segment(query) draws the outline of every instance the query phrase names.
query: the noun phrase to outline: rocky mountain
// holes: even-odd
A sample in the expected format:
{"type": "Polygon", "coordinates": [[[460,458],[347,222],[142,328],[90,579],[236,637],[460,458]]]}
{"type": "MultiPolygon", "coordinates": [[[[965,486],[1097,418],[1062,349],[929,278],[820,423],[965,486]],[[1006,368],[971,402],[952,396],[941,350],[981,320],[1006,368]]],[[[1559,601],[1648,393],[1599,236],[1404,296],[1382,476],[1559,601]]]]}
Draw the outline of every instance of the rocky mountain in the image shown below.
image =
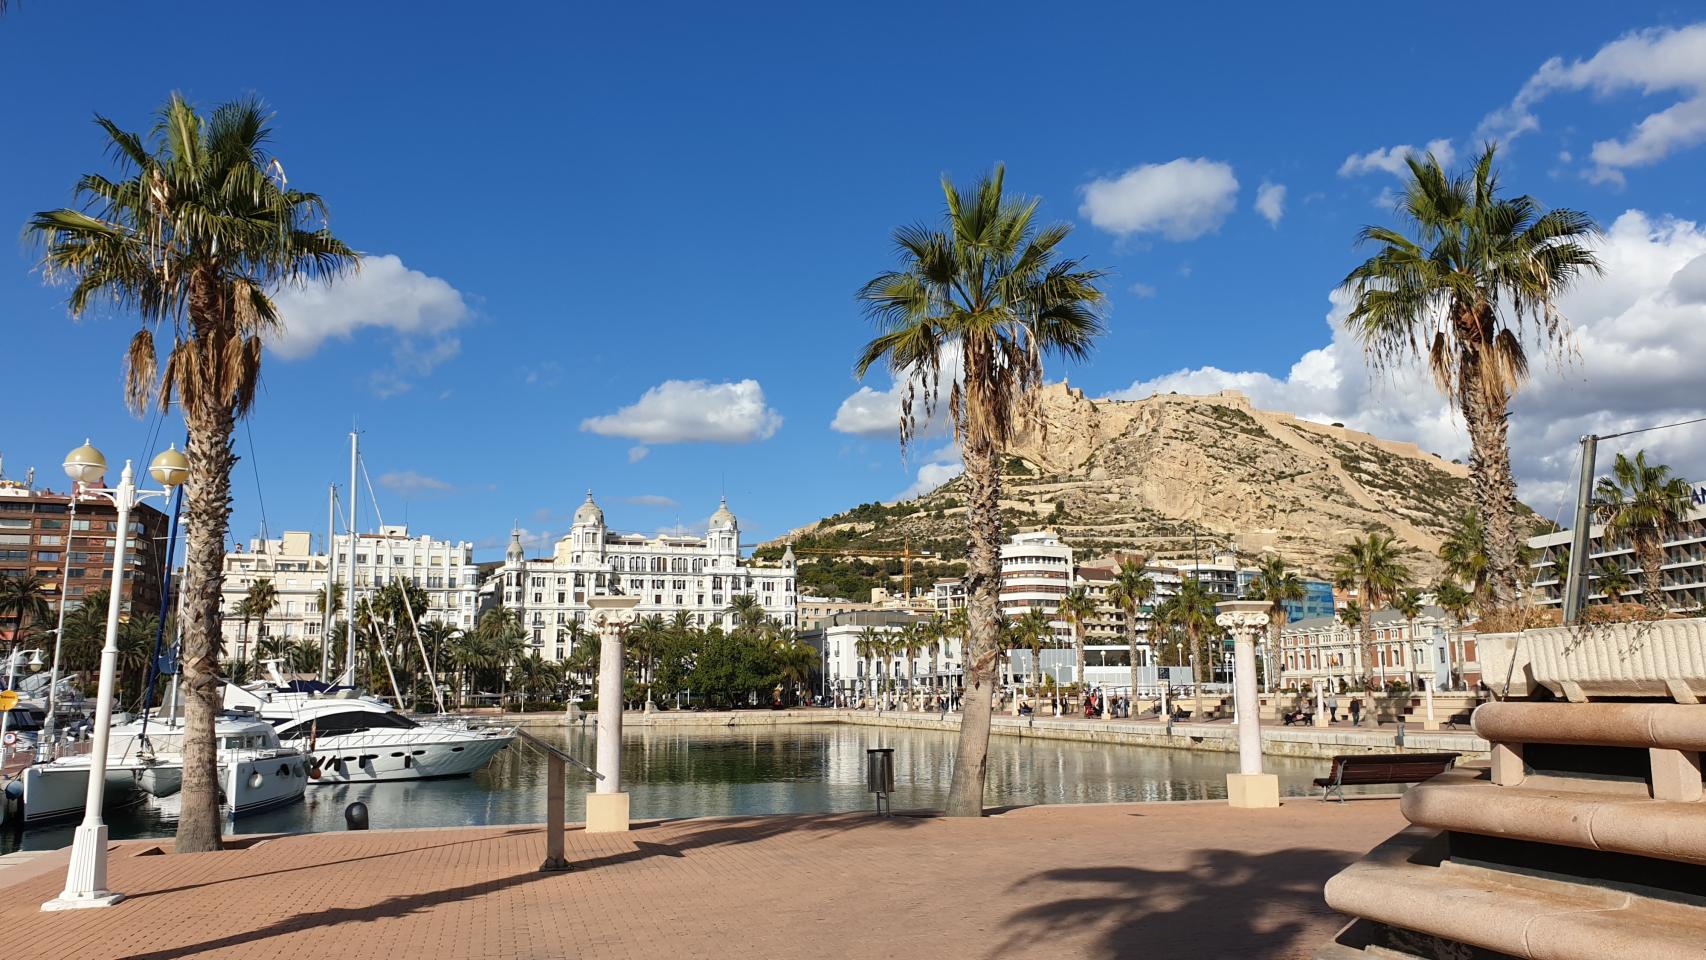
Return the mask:
{"type": "MultiPolygon", "coordinates": [[[[1231,390],[1210,396],[1156,395],[1137,401],[1094,400],[1060,382],[1041,392],[1041,429],[1034,429],[1009,451],[1003,478],[1003,514],[1010,529],[1053,528],[1085,558],[1123,550],[1159,558],[1181,558],[1230,549],[1251,558],[1272,550],[1304,572],[1325,573],[1333,555],[1350,538],[1374,529],[1393,534],[1413,551],[1410,560],[1419,580],[1430,581],[1441,572],[1436,549],[1471,503],[1467,468],[1414,446],[1253,407],[1246,397],[1231,390]]],[[[957,479],[917,499],[891,504],[867,504],[791,532],[786,538],[798,546],[839,549],[857,557],[859,548],[928,550],[945,559],[964,557],[963,507],[957,479]]]]}

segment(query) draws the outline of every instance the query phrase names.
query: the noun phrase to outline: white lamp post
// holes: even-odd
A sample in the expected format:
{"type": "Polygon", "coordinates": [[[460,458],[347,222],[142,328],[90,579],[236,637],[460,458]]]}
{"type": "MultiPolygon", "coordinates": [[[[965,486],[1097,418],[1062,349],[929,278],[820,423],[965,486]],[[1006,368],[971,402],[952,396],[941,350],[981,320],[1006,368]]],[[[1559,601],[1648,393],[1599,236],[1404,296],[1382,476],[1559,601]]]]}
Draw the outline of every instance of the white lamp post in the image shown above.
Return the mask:
{"type": "Polygon", "coordinates": [[[150,475],[165,488],[160,490],[137,490],[130,461],[126,462],[117,488],[98,488],[91,486],[106,473],[105,457],[87,442],[67,455],[63,468],[85,493],[108,498],[117,508],[117,532],[104,644],[102,651],[84,819],[76,829],[66,885],[59,897],[44,904],[42,910],[60,910],[113,905],[124,896],[107,889],[107,825],[101,820],[118,652],[118,629],[123,600],[129,520],[133,505],[147,498],[169,496],[172,488],[186,481],[189,472],[187,459],[173,447],[157,456],[150,466],[150,475]]]}
{"type": "Polygon", "coordinates": [[[1277,776],[1263,772],[1260,735],[1254,648],[1256,636],[1268,626],[1269,616],[1266,602],[1257,600],[1234,600],[1219,603],[1216,623],[1233,634],[1235,649],[1235,702],[1237,709],[1237,733],[1239,749],[1239,773],[1227,775],[1229,805],[1248,808],[1275,807],[1279,805],[1277,776]]]}

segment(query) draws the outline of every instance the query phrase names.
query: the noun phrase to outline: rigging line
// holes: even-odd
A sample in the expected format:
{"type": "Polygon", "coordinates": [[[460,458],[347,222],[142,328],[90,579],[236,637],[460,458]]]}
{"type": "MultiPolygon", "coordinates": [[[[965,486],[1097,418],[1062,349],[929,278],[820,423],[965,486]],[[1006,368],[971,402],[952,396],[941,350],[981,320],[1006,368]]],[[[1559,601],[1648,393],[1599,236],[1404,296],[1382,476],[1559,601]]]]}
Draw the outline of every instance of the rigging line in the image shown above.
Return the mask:
{"type": "MultiPolygon", "coordinates": [[[[407,588],[400,591],[413,634],[431,685],[439,714],[445,714],[443,698],[436,676],[436,671],[426,652],[424,641],[420,635],[419,622],[414,612],[407,588]]],[[[364,457],[357,457],[362,477],[366,483],[376,520],[382,530],[384,525],[382,513],[372,481],[367,469],[364,457]]],[[[402,705],[401,694],[397,693],[399,709],[402,705]]],[[[392,683],[396,694],[396,684],[393,676],[392,683]]],[[[386,665],[389,671],[389,659],[386,665]]],[[[352,497],[357,494],[352,490],[352,497]]]]}
{"type": "Polygon", "coordinates": [[[257,459],[253,442],[252,429],[249,419],[245,417],[243,421],[249,450],[252,470],[255,479],[257,503],[261,514],[261,536],[264,541],[268,534],[268,522],[257,459]]]}
{"type": "Polygon", "coordinates": [[[1706,422],[1706,417],[1698,417],[1692,419],[1671,423],[1629,430],[1611,434],[1599,435],[1596,439],[1605,440],[1628,436],[1658,430],[1684,426],[1696,423],[1706,422]]]}

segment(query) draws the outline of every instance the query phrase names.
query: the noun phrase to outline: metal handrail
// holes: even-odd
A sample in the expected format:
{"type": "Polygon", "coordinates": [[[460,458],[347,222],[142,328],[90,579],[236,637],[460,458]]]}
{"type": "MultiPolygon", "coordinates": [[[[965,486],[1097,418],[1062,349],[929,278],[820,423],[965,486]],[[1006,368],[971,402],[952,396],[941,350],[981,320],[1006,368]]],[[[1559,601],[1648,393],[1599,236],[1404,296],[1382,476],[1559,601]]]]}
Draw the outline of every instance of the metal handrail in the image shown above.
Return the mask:
{"type": "Polygon", "coordinates": [[[557,747],[520,728],[513,730],[514,735],[545,753],[550,757],[573,764],[600,781],[606,778],[591,766],[581,761],[557,747]]]}

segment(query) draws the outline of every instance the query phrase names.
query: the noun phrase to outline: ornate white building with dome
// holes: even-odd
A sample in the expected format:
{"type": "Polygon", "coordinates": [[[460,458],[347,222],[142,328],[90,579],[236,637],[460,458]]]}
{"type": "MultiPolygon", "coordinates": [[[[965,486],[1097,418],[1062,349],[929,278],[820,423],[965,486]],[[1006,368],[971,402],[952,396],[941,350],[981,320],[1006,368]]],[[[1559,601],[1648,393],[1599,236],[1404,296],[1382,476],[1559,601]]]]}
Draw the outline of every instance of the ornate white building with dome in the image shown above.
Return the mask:
{"type": "Polygon", "coordinates": [[[741,559],[738,521],[724,500],[711,518],[705,537],[613,533],[606,527],[603,513],[590,492],[574,514],[570,532],[555,543],[551,558],[527,559],[518,533],[513,533],[501,574],[501,605],[517,612],[527,632],[530,646],[547,659],[564,659],[572,650],[575,623],[590,631],[590,597],[616,594],[639,597],[638,616],[689,614],[698,626],[733,626],[727,610],[736,597],[746,595],[756,598],[768,615],[787,627],[797,627],[796,561],[790,547],[777,566],[756,566],[741,559]]]}

